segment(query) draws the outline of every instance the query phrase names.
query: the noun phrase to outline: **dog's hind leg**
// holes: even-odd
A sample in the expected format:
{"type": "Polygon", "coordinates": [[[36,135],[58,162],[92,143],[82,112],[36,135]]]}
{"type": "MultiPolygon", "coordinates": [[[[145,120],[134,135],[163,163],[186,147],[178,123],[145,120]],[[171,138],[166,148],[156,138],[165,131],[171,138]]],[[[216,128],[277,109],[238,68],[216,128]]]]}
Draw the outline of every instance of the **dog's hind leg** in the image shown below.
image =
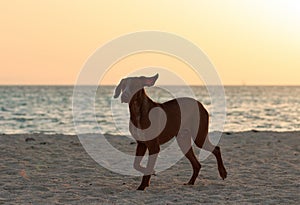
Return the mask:
{"type": "Polygon", "coordinates": [[[201,165],[197,159],[194,153],[192,147],[185,155],[188,159],[192,165],[193,169],[193,174],[188,183],[185,184],[188,185],[192,185],[196,182],[195,181],[199,174],[201,167],[201,165]]]}
{"type": "Polygon", "coordinates": [[[219,174],[223,180],[227,177],[227,172],[224,166],[221,154],[221,151],[219,146],[216,146],[212,145],[210,141],[209,142],[209,138],[207,138],[204,143],[204,144],[202,148],[213,153],[217,160],[217,162],[219,174]]]}
{"type": "MultiPolygon", "coordinates": [[[[200,148],[202,148],[212,153],[213,153],[217,160],[218,168],[219,173],[222,179],[225,179],[227,176],[227,172],[224,166],[221,154],[221,151],[219,146],[214,146],[210,141],[208,135],[209,117],[208,113],[204,112],[202,113],[204,114],[200,115],[200,121],[198,133],[195,140],[194,141],[196,145],[200,148]]],[[[200,106],[199,109],[202,109],[200,106]]]]}
{"type": "Polygon", "coordinates": [[[213,151],[212,153],[214,154],[217,160],[218,167],[219,173],[222,179],[224,180],[227,176],[227,172],[224,166],[221,154],[221,151],[219,146],[216,146],[213,151]]]}
{"type": "Polygon", "coordinates": [[[191,145],[191,137],[188,136],[187,133],[185,134],[179,134],[176,138],[178,144],[182,151],[190,162],[193,168],[193,174],[188,183],[184,184],[187,185],[192,185],[196,182],[195,181],[199,174],[201,168],[201,164],[200,163],[196,157],[193,151],[193,149],[191,145]]]}

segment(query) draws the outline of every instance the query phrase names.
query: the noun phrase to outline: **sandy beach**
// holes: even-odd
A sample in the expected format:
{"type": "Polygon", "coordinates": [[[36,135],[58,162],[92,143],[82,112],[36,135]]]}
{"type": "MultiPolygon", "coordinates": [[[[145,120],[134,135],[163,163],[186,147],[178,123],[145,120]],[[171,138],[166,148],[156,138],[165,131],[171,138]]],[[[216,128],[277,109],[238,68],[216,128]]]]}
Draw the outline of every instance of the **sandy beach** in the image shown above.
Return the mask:
{"type": "MultiPolygon", "coordinates": [[[[297,204],[300,200],[300,132],[265,132],[249,131],[236,133],[224,133],[220,143],[224,162],[228,172],[228,178],[224,181],[219,177],[215,158],[211,156],[203,162],[201,172],[194,186],[184,186],[183,184],[188,181],[192,171],[189,162],[184,158],[171,168],[152,177],[151,186],[144,191],[135,191],[140,182],[140,177],[125,176],[114,173],[98,165],[85,151],[76,136],[58,135],[0,135],[0,151],[1,155],[0,170],[0,204],[197,204],[201,203],[206,204],[297,204]]],[[[134,154],[135,144],[130,139],[119,136],[107,136],[112,142],[134,154]]]]}

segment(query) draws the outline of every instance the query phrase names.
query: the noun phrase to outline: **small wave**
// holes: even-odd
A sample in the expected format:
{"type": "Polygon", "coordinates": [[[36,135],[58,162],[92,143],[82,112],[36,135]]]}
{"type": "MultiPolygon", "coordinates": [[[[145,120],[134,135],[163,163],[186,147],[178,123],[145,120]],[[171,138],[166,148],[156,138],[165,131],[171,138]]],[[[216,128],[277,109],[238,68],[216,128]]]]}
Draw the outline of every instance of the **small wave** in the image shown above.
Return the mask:
{"type": "Polygon", "coordinates": [[[9,110],[4,107],[1,107],[1,111],[5,112],[9,112],[9,110]]]}
{"type": "Polygon", "coordinates": [[[23,122],[35,120],[32,118],[22,118],[24,117],[18,118],[15,117],[10,119],[18,122],[23,122]]]}
{"type": "MultiPolygon", "coordinates": [[[[19,87],[1,87],[6,92],[0,92],[0,130],[4,133],[32,133],[36,132],[53,133],[75,133],[74,123],[73,125],[72,101],[73,87],[38,87],[33,86],[22,89],[19,87]],[[24,89],[26,89],[26,95],[24,95],[24,89]]],[[[286,88],[282,87],[231,87],[225,87],[226,93],[226,106],[227,114],[226,123],[224,126],[226,131],[239,131],[255,129],[260,130],[286,131],[300,130],[300,120],[299,116],[300,108],[300,87],[290,87],[286,88]]],[[[104,133],[116,133],[128,131],[128,106],[120,103],[119,99],[112,102],[110,102],[114,87],[103,87],[103,91],[94,105],[86,102],[85,98],[81,98],[83,103],[79,110],[83,115],[82,120],[78,122],[78,126],[90,133],[98,130],[98,126],[104,133]],[[114,106],[112,110],[110,106],[114,106]]],[[[195,87],[195,96],[207,107],[209,112],[213,108],[205,87],[195,87]]],[[[152,94],[149,90],[149,97],[158,98],[163,102],[173,97],[165,92],[156,92],[154,88],[152,94]]],[[[214,129],[219,124],[218,117],[219,114],[216,109],[211,119],[211,125],[210,129],[214,129]]],[[[185,95],[185,90],[170,86],[176,93],[181,96],[185,95]]]]}

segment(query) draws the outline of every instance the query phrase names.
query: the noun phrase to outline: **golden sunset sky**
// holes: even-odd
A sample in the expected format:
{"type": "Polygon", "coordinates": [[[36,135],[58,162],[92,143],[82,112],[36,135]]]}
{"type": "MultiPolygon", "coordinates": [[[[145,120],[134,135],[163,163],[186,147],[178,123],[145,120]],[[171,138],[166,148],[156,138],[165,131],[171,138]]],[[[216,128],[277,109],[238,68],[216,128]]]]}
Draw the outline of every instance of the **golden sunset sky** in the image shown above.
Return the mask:
{"type": "MultiPolygon", "coordinates": [[[[125,34],[145,30],[153,30],[174,33],[192,42],[204,51],[216,68],[222,81],[226,85],[300,85],[300,0],[186,0],[182,1],[166,0],[114,0],[110,1],[92,0],[0,0],[0,72],[0,84],[74,84],[81,69],[89,56],[93,54],[97,48],[111,40],[125,34]]],[[[185,75],[190,84],[198,84],[192,73],[186,72],[189,68],[181,62],[168,56],[148,53],[144,55],[140,54],[126,58],[115,65],[109,75],[103,80],[102,84],[115,84],[120,80],[120,76],[125,75],[134,67],[159,66],[177,70],[179,74],[185,75]]],[[[174,82],[166,80],[168,84],[174,84],[174,82]]]]}

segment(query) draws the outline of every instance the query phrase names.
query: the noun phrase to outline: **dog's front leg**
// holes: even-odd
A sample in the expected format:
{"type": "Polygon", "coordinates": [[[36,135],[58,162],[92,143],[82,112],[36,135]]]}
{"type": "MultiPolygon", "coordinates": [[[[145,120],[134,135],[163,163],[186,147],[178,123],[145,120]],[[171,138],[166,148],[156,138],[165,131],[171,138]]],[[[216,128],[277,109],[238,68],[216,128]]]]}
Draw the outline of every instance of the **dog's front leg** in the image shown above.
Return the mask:
{"type": "Polygon", "coordinates": [[[149,151],[149,155],[148,159],[147,166],[144,171],[144,175],[142,179],[142,181],[140,185],[137,190],[143,190],[147,187],[149,186],[151,175],[152,174],[154,173],[154,168],[158,155],[160,148],[158,143],[155,143],[148,146],[149,151]]]}
{"type": "Polygon", "coordinates": [[[141,166],[141,162],[144,156],[147,149],[147,147],[144,143],[140,142],[137,142],[136,152],[135,156],[134,165],[133,165],[136,170],[141,172],[144,173],[146,169],[147,168],[145,168],[141,166]]]}

